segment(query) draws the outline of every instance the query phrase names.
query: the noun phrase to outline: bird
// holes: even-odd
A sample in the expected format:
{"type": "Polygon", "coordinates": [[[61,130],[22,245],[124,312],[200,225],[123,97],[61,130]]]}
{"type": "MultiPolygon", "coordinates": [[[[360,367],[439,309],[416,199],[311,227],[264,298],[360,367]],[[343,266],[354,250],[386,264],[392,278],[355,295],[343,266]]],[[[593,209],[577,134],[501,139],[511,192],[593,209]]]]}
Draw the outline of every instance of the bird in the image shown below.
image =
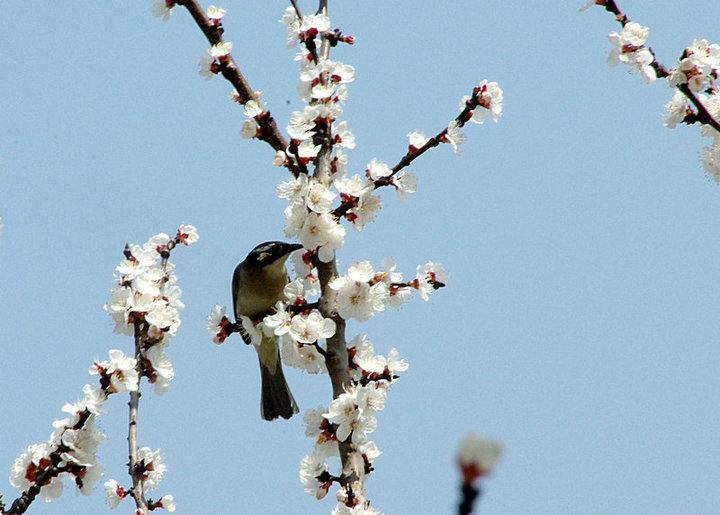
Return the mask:
{"type": "MultiPolygon", "coordinates": [[[[232,281],[232,290],[234,311],[237,324],[242,328],[241,317],[245,316],[255,321],[272,312],[277,302],[284,299],[284,289],[289,280],[285,264],[290,254],[296,250],[302,248],[301,244],[276,241],[269,241],[257,245],[235,269],[232,281]]],[[[278,343],[279,337],[275,335],[269,337],[263,334],[261,345],[255,346],[258,356],[261,375],[261,418],[271,421],[281,417],[288,419],[299,411],[297,404],[290,390],[283,373],[278,343]]],[[[241,331],[243,339],[247,345],[251,343],[249,335],[241,331]]]]}

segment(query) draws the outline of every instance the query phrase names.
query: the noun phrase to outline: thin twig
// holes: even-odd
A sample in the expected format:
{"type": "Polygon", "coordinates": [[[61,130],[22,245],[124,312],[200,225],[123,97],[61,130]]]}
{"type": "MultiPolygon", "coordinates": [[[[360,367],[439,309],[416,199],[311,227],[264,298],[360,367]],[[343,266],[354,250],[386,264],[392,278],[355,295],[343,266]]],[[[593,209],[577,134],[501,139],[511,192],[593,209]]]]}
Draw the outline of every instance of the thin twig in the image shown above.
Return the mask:
{"type": "MultiPolygon", "coordinates": [[[[144,491],[142,480],[143,471],[142,464],[138,462],[138,414],[140,394],[138,383],[138,389],[130,392],[129,411],[128,444],[129,459],[128,466],[129,472],[132,482],[132,487],[130,494],[134,499],[138,510],[144,514],[148,514],[148,507],[144,491]]],[[[146,322],[135,321],[135,347],[136,369],[139,378],[143,376],[142,349],[148,331],[142,327],[146,322]]]]}

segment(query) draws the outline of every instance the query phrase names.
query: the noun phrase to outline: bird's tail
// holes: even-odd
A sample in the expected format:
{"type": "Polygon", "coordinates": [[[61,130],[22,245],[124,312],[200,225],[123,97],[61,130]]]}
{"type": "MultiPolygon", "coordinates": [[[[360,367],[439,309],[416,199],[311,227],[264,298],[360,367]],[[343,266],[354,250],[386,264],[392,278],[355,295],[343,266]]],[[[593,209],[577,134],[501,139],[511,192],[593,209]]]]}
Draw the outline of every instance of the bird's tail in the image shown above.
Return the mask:
{"type": "Polygon", "coordinates": [[[261,380],[261,415],[263,419],[270,421],[280,417],[288,419],[300,411],[284,376],[278,350],[277,361],[273,371],[260,360],[261,380]]]}

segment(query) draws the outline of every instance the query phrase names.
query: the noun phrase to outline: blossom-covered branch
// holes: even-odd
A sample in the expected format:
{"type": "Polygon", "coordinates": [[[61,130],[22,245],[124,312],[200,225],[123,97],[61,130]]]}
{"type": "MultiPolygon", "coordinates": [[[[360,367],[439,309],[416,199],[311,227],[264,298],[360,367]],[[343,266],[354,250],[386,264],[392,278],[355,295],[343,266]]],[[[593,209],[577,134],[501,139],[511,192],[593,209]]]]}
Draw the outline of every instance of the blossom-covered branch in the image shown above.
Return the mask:
{"type": "MultiPolygon", "coordinates": [[[[219,73],[234,86],[231,99],[245,106],[245,112],[248,113],[248,102],[251,110],[257,111],[252,115],[257,125],[257,138],[267,142],[275,151],[284,151],[288,146],[286,138],[280,131],[270,112],[261,108],[260,94],[252,89],[249,83],[240,70],[231,54],[232,43],[223,39],[224,30],[221,20],[227,10],[210,5],[205,12],[196,0],[153,0],[153,14],[166,20],[170,18],[173,9],[177,4],[186,8],[211,45],[206,55],[202,57],[199,63],[200,68],[199,73],[208,80],[219,73]]],[[[293,174],[298,172],[291,161],[285,164],[293,174]]]]}
{"type": "Polygon", "coordinates": [[[144,246],[126,245],[124,252],[125,258],[118,267],[118,281],[105,308],[115,320],[115,332],[134,335],[136,344],[135,357],[128,356],[118,349],[109,350],[109,359],[95,362],[89,369],[90,374],[99,376],[99,388],[88,384],[83,387],[83,398],[78,402],[66,404],[62,409],[68,416],[53,423],[55,429],[47,442],[31,445],[16,459],[11,468],[10,483],[23,491],[7,510],[0,502],[0,513],[13,515],[24,513],[37,496],[49,501],[59,497],[63,490],[62,476],[70,476],[81,493],[88,495],[93,491],[95,482],[102,476],[104,469],[97,461],[97,449],[107,438],[97,428],[96,422],[109,395],[129,391],[131,396],[130,450],[133,481],[139,476],[140,488],[125,490],[111,479],[105,486],[111,506],[128,494],[135,496],[138,510],[146,514],[148,509],[163,508],[174,512],[175,506],[171,494],[156,501],[146,500],[142,492],[157,485],[164,469],[161,459],[143,450],[137,451],[136,415],[140,378],[145,377],[154,384],[156,393],[161,394],[166,391],[173,376],[172,367],[163,350],[180,324],[178,312],[182,305],[172,266],[168,261],[172,249],[178,244],[190,244],[197,240],[197,232],[193,226],[182,224],[173,238],[160,234],[150,239],[144,246]]]}
{"type": "MultiPolygon", "coordinates": [[[[400,172],[428,150],[442,143],[449,143],[455,153],[460,153],[459,148],[466,138],[460,130],[468,120],[481,125],[487,113],[491,113],[493,121],[497,122],[503,107],[503,93],[496,82],[483,81],[474,88],[471,96],[464,96],[459,103],[460,114],[435,136],[429,138],[416,130],[408,134],[409,143],[407,152],[392,169],[375,160],[371,162],[365,172],[366,177],[372,182],[372,191],[384,186],[393,185],[401,199],[406,199],[408,193],[416,192],[417,178],[413,173],[400,172]]],[[[346,191],[341,191],[342,202],[332,213],[338,218],[349,214],[348,219],[354,223],[357,218],[357,211],[363,195],[367,195],[368,185],[354,179],[353,183],[341,185],[346,187],[346,191]]]]}
{"type": "Polygon", "coordinates": [[[649,29],[629,19],[626,14],[622,13],[614,0],[592,0],[579,9],[582,11],[594,5],[601,6],[614,15],[616,19],[623,27],[620,33],[613,32],[608,37],[613,46],[608,58],[608,63],[612,66],[622,63],[635,66],[646,83],[652,83],[658,78],[665,78],[668,85],[676,90],[671,100],[666,105],[667,113],[663,116],[665,127],[673,128],[679,123],[691,124],[700,122],[702,135],[713,139],[711,146],[703,148],[702,163],[708,175],[716,181],[720,183],[720,90],[716,83],[720,70],[720,45],[710,44],[704,39],[695,39],[691,45],[683,50],[674,68],[668,68],[658,61],[652,49],[646,45],[649,29]]]}
{"type": "MultiPolygon", "coordinates": [[[[460,129],[469,121],[481,123],[488,112],[496,122],[503,109],[502,91],[496,83],[483,81],[460,101],[460,113],[432,139],[417,132],[411,133],[408,153],[393,169],[378,159],[371,160],[363,176],[348,176],[346,151],[355,148],[355,139],[346,121],[340,121],[349,83],[354,82],[354,67],[329,58],[330,49],[340,42],[353,43],[355,39],[331,28],[326,12],[301,17],[297,3],[286,10],[282,21],[287,25],[289,46],[300,47],[296,60],[302,65],[297,89],[307,106],[291,115],[287,130],[291,138],[287,149],[277,153],[274,163],[279,166],[295,165],[292,177],[278,186],[278,196],[287,200],[285,236],[298,239],[306,250],[291,257],[297,278],[285,287],[285,300],[277,303],[273,312],[255,320],[243,316],[233,323],[219,304],[208,318],[208,327],[219,344],[234,332],[244,332],[249,342],[259,347],[265,337],[283,337],[282,361],[311,373],[329,373],[334,395],[331,405],[306,412],[307,434],[317,442],[313,451],[301,461],[300,476],[307,492],[318,498],[324,497],[333,482],[340,484],[338,509],[371,509],[365,493],[365,479],[373,471],[373,462],[381,453],[368,437],[377,425],[375,412],[383,408],[389,387],[398,379],[397,373],[408,368],[393,348],[386,357],[377,355],[364,334],[346,344],[345,323],[350,319],[365,321],[387,306],[398,307],[416,290],[425,301],[432,292],[444,286],[448,278],[441,265],[430,262],[417,268],[414,279],[404,280],[393,261],[385,259],[378,270],[368,261],[355,262],[344,275],[338,272],[335,254],[343,245],[346,232],[340,220],[344,217],[358,231],[374,219],[382,203],[372,191],[391,184],[403,200],[416,190],[417,177],[404,169],[430,148],[447,142],[457,154],[464,137],[460,129]],[[340,474],[330,474],[327,458],[340,457],[340,474]]],[[[262,138],[255,117],[265,109],[252,100],[246,104],[245,138],[262,138]]]]}
{"type": "MultiPolygon", "coordinates": [[[[97,450],[99,445],[105,441],[105,435],[97,429],[96,419],[103,411],[102,407],[108,396],[116,391],[112,385],[114,377],[117,382],[119,369],[108,366],[107,373],[101,376],[99,388],[88,384],[83,387],[83,397],[79,402],[65,404],[62,409],[68,416],[53,423],[55,429],[47,442],[28,446],[24,452],[20,454],[11,467],[10,483],[21,490],[21,496],[14,501],[8,510],[0,503],[0,513],[11,515],[25,513],[29,506],[38,496],[48,502],[60,496],[63,490],[63,475],[70,477],[83,495],[89,495],[93,492],[95,483],[103,473],[104,468],[97,460],[97,450]]],[[[111,351],[111,361],[115,351],[111,351]]],[[[128,378],[128,383],[132,383],[132,378],[128,378]]]]}
{"type": "MultiPolygon", "coordinates": [[[[115,320],[115,332],[132,335],[134,339],[134,358],[126,358],[125,363],[130,366],[128,374],[138,378],[145,377],[154,387],[156,394],[161,395],[166,392],[174,375],[173,367],[164,350],[180,326],[179,310],[184,307],[180,299],[182,291],[178,287],[173,265],[169,261],[171,251],[180,243],[188,245],[198,240],[197,230],[192,226],[182,224],[173,238],[163,233],[154,236],[143,245],[126,245],[124,252],[125,258],[116,269],[118,273],[118,280],[111,293],[111,300],[104,307],[115,320]]],[[[133,487],[124,490],[113,478],[105,483],[109,504],[114,507],[127,495],[132,496],[140,513],[146,513],[149,509],[174,507],[172,496],[167,496],[155,502],[146,498],[146,492],[156,487],[166,468],[159,451],[152,451],[147,447],[139,448],[137,432],[138,422],[139,389],[137,385],[130,392],[128,437],[129,471],[133,487]]]]}

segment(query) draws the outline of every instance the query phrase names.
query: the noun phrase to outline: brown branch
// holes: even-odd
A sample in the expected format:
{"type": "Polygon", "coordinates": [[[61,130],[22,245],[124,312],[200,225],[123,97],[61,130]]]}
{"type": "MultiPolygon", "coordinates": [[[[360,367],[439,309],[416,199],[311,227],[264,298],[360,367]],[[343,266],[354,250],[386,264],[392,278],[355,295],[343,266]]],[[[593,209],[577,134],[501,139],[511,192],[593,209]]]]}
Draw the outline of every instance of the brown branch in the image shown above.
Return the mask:
{"type": "MultiPolygon", "coordinates": [[[[443,128],[436,136],[429,138],[427,142],[422,146],[418,148],[409,150],[406,155],[402,157],[392,169],[389,175],[373,181],[373,188],[376,189],[392,184],[392,178],[431,148],[436,147],[442,142],[447,132],[447,128],[443,128]]],[[[461,112],[455,119],[459,127],[463,127],[472,115],[473,110],[479,106],[479,101],[477,95],[473,94],[467,102],[464,108],[461,112]]],[[[332,213],[338,219],[347,214],[349,210],[357,206],[357,199],[351,199],[342,202],[332,213]]]]}
{"type": "MultiPolygon", "coordinates": [[[[683,120],[687,123],[692,123],[697,122],[712,126],[716,131],[720,132],[720,122],[713,117],[713,116],[702,103],[698,97],[689,87],[687,83],[676,85],[676,89],[683,93],[690,102],[694,105],[697,110],[697,114],[690,119],[683,120]]],[[[604,6],[605,10],[614,14],[617,20],[624,26],[631,21],[626,15],[619,10],[615,0],[605,0],[599,4],[604,6]]],[[[651,65],[655,71],[658,78],[664,78],[670,76],[670,69],[659,62],[656,58],[655,53],[651,47],[646,47],[653,57],[651,65]]]]}
{"type": "Polygon", "coordinates": [[[9,515],[17,515],[25,513],[40,492],[41,488],[50,482],[54,478],[65,471],[58,466],[62,460],[59,449],[49,455],[51,463],[36,475],[34,483],[18,498],[12,504],[9,510],[2,513],[9,515]]]}
{"type": "Polygon", "coordinates": [[[317,341],[312,344],[315,349],[323,358],[327,360],[328,359],[329,355],[326,350],[322,348],[317,341]]]}
{"type": "MultiPolygon", "coordinates": [[[[32,485],[13,502],[9,510],[4,511],[4,506],[0,506],[2,515],[19,515],[26,512],[30,505],[36,498],[43,486],[47,485],[52,479],[65,472],[72,472],[71,468],[58,466],[64,459],[61,455],[68,451],[68,447],[60,443],[57,448],[48,455],[49,463],[43,467],[41,471],[36,474],[32,485]]],[[[83,428],[91,415],[90,410],[86,409],[79,416],[77,421],[70,429],[78,431],[83,428]]],[[[75,481],[80,481],[76,475],[75,481]]]]}
{"type": "MultiPolygon", "coordinates": [[[[196,0],[177,0],[175,4],[184,6],[188,11],[212,46],[222,43],[224,30],[221,24],[213,22],[208,16],[196,0]]],[[[238,95],[239,103],[244,104],[251,100],[259,101],[258,96],[251,87],[239,68],[232,55],[228,54],[218,70],[234,87],[238,95]]],[[[288,143],[269,111],[265,111],[262,115],[255,118],[260,127],[260,139],[267,142],[275,151],[286,151],[288,143]]],[[[293,175],[297,176],[299,172],[295,164],[290,161],[286,165],[293,175]]]]}
{"type": "Polygon", "coordinates": [[[678,85],[677,87],[693,104],[697,108],[697,113],[695,117],[695,121],[709,125],[720,133],[720,123],[712,115],[702,103],[694,92],[691,91],[687,83],[678,85]]]}
{"type": "Polygon", "coordinates": [[[624,26],[626,24],[630,21],[623,13],[621,13],[614,0],[605,0],[604,5],[605,9],[609,12],[613,13],[618,21],[624,26]]]}
{"type": "Polygon", "coordinates": [[[317,302],[307,303],[309,302],[304,302],[300,304],[293,304],[287,306],[287,311],[293,315],[304,312],[319,308],[319,303],[317,302]]]}
{"type": "Polygon", "coordinates": [[[299,7],[296,0],[290,0],[291,3],[298,17],[298,18],[302,19],[302,15],[299,7]]]}
{"type": "MultiPolygon", "coordinates": [[[[421,147],[413,151],[409,151],[391,170],[391,174],[373,181],[373,188],[375,189],[392,184],[392,179],[397,173],[411,164],[416,159],[428,150],[439,145],[448,129],[444,129],[434,137],[429,138],[427,142],[421,147]]],[[[351,199],[342,202],[338,207],[333,210],[332,215],[338,219],[347,214],[349,210],[357,206],[358,199],[351,199]]]]}

